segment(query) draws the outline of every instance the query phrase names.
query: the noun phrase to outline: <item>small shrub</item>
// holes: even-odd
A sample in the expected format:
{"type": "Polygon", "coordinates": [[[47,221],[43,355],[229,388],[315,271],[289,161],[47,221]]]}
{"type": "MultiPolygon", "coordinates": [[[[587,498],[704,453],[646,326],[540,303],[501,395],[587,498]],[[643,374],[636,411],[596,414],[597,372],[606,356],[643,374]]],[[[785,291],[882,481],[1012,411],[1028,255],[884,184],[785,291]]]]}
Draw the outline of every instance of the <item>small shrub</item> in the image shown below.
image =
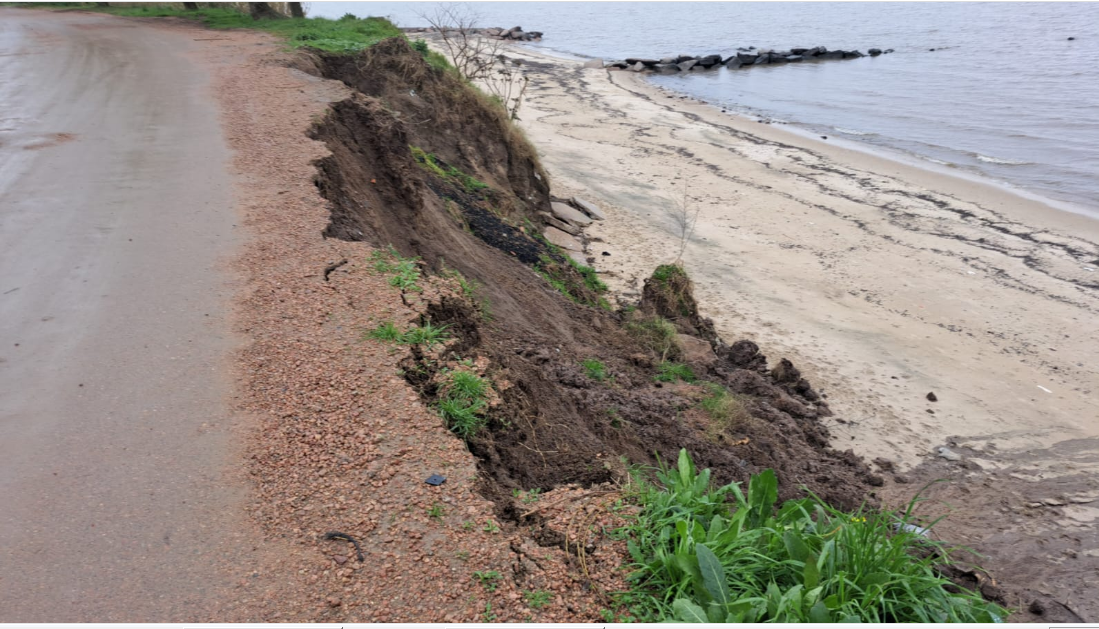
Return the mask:
{"type": "Polygon", "coordinates": [[[588,377],[598,382],[601,382],[607,379],[607,375],[605,366],[601,361],[594,359],[588,359],[581,362],[584,368],[588,377]]]}
{"type": "Polygon", "coordinates": [[[658,374],[653,378],[657,381],[662,382],[674,382],[678,380],[690,383],[695,382],[695,376],[692,370],[686,365],[668,361],[663,361],[658,367],[658,374]]]}
{"type": "Polygon", "coordinates": [[[444,507],[440,504],[436,503],[428,510],[428,516],[432,518],[438,519],[442,519],[445,513],[444,507]]]}

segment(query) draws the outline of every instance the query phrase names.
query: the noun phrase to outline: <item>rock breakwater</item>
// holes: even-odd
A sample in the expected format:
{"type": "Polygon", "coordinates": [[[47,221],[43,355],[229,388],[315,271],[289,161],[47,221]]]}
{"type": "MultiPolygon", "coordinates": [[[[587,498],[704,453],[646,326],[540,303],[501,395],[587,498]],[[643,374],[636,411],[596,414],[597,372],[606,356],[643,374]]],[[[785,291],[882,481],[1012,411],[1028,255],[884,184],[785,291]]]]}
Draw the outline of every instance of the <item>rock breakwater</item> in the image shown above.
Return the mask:
{"type": "Polygon", "coordinates": [[[758,49],[754,47],[738,48],[735,54],[728,56],[713,54],[700,56],[686,55],[656,59],[652,58],[628,58],[603,64],[600,59],[586,62],[583,67],[604,67],[614,70],[665,72],[685,72],[695,70],[715,69],[721,67],[736,69],[755,66],[815,61],[853,59],[892,53],[893,49],[870,48],[866,54],[858,50],[830,50],[823,46],[808,48],[793,48],[782,50],[758,49]]]}

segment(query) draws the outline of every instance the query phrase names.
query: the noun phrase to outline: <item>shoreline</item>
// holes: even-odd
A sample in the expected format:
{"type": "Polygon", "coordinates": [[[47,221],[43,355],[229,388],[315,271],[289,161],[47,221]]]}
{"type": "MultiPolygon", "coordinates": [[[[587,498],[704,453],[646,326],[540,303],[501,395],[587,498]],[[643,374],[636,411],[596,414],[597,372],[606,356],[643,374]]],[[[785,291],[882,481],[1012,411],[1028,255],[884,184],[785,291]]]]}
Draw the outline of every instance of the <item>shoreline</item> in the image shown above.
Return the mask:
{"type": "MultiPolygon", "coordinates": [[[[983,186],[1011,196],[1018,197],[1022,202],[1040,204],[1051,210],[1081,216],[1093,222],[1099,222],[1099,207],[1091,208],[1075,202],[1051,198],[1008,181],[998,180],[986,174],[973,171],[964,166],[941,163],[924,156],[895,147],[875,145],[842,135],[829,135],[825,142],[820,139],[821,133],[809,127],[816,123],[781,121],[777,123],[760,124],[757,120],[767,116],[732,110],[722,111],[722,105],[700,99],[692,95],[661,86],[648,80],[653,75],[621,70],[608,72],[622,76],[622,83],[649,97],[672,94],[681,99],[680,106],[694,105],[704,107],[713,115],[723,118],[732,118],[746,126],[737,125],[741,130],[770,137],[766,131],[760,131],[758,127],[767,126],[775,132],[772,139],[814,150],[833,147],[865,155],[875,160],[888,161],[907,168],[926,171],[932,175],[959,179],[961,182],[983,186]]],[[[591,61],[596,58],[541,47],[536,49],[516,43],[525,54],[554,63],[563,63],[591,61]]]]}
{"type": "MultiPolygon", "coordinates": [[[[925,187],[938,189],[954,196],[965,196],[979,192],[973,187],[981,187],[980,193],[992,195],[995,201],[1012,213],[1019,204],[1038,204],[1055,215],[1046,218],[1050,226],[1059,229],[1090,229],[1099,238],[1099,210],[1047,197],[1009,182],[996,180],[986,175],[932,162],[916,154],[885,146],[878,146],[845,137],[828,136],[828,140],[821,140],[818,133],[794,123],[761,124],[753,117],[741,112],[721,110],[721,106],[672,89],[662,87],[646,80],[646,76],[626,71],[617,71],[614,76],[621,75],[621,83],[645,98],[654,99],[672,94],[679,98],[677,109],[714,118],[729,119],[728,124],[741,131],[800,148],[818,152],[835,161],[863,168],[882,168],[885,162],[893,164],[891,174],[903,175],[925,187]],[[705,110],[701,112],[692,112],[692,107],[705,110]],[[1075,217],[1082,217],[1086,222],[1077,221],[1075,217]],[[917,172],[902,172],[905,168],[917,172]]],[[[1013,217],[1020,220],[1025,217],[1020,214],[1013,217]]]]}

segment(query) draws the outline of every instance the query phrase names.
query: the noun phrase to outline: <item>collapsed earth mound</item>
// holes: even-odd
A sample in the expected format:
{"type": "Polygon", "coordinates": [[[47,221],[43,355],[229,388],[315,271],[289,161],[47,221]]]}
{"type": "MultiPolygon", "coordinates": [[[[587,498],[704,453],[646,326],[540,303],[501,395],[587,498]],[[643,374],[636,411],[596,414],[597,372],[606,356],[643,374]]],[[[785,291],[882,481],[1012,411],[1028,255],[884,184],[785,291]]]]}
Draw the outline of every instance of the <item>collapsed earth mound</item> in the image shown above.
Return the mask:
{"type": "Polygon", "coordinates": [[[475,409],[482,422],[465,439],[480,462],[483,494],[496,501],[501,516],[517,518],[509,498],[513,489],[548,489],[571,483],[588,485],[622,479],[628,465],[674,461],[681,447],[690,451],[699,467],[712,468],[715,482],[743,481],[767,467],[777,472],[782,499],[803,495],[803,486],[841,509],[859,505],[880,482],[854,453],[833,450],[820,418],[832,413],[788,360],[768,370],[767,360],[750,340],[724,344],[709,321],[700,316],[686,271],[677,266],[660,267],[647,282],[641,304],[614,313],[599,295],[606,289],[591,270],[575,264],[542,239],[540,213],[549,210],[549,183],[535,152],[497,104],[449,72],[432,67],[402,39],[392,39],[352,56],[317,55],[310,60],[314,73],[341,81],[358,92],[333,106],[313,132],[332,152],[318,163],[317,186],[332,205],[327,237],[368,241],[405,258],[418,258],[426,272],[457,275],[469,291],[426,305],[421,322],[445,327],[453,340],[441,348],[413,346],[405,366],[406,377],[428,403],[439,404],[450,390],[440,377],[475,362],[493,391],[493,404],[475,409]]]}

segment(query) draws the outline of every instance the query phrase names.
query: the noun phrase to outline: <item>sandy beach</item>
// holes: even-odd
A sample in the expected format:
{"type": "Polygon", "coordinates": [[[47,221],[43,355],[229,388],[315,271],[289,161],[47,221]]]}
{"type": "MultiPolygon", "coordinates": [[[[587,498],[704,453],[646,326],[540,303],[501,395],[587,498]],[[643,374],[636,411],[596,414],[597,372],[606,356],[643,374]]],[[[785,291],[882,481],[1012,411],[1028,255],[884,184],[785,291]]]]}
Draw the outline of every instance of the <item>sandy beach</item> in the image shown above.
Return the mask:
{"type": "MultiPolygon", "coordinates": [[[[758,343],[772,362],[789,357],[827,397],[836,416],[828,420],[834,445],[895,466],[901,483],[888,483],[883,493],[903,502],[912,496],[917,479],[959,479],[937,499],[959,498],[980,484],[983,499],[948,507],[953,518],[940,529],[962,542],[1014,547],[1013,560],[1051,562],[1064,551],[1094,563],[1099,541],[1090,530],[1099,514],[1099,400],[1099,373],[1093,359],[1099,352],[1099,222],[1027,199],[996,186],[932,171],[806,137],[655,88],[635,73],[592,69],[526,51],[512,51],[527,59],[531,84],[521,115],[524,128],[539,149],[558,197],[576,193],[601,205],[609,216],[589,229],[589,259],[614,290],[633,300],[654,266],[676,259],[679,238],[668,211],[685,186],[701,211],[695,235],[682,260],[696,282],[701,306],[725,339],[748,338],[758,343]],[[1073,548],[1044,548],[1045,542],[1069,534],[1073,548]],[[951,448],[948,460],[937,455],[942,446],[951,448]]],[[[1072,569],[1051,569],[1052,580],[1074,579],[1072,569]]]]}

